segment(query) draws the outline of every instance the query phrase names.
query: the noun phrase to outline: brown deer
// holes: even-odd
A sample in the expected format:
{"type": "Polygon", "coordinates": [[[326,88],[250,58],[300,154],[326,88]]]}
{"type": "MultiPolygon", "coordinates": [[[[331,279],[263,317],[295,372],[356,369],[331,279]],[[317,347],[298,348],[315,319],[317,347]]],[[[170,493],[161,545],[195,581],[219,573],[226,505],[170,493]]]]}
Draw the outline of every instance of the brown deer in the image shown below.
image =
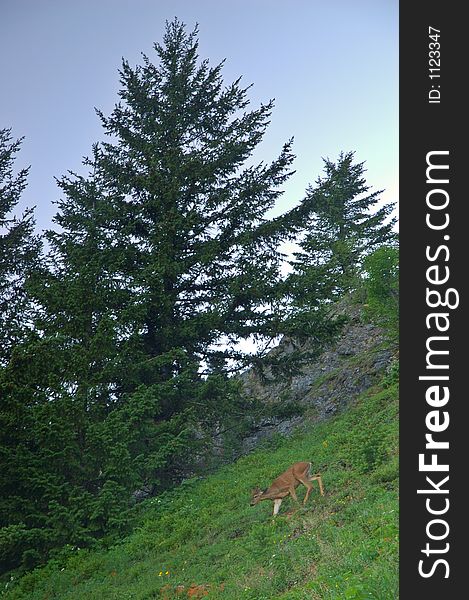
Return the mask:
{"type": "Polygon", "coordinates": [[[270,487],[263,491],[256,487],[252,492],[251,507],[263,500],[274,500],[273,516],[277,515],[283,499],[289,495],[291,495],[295,502],[299,502],[295,490],[301,482],[307,489],[302,505],[305,505],[313,488],[312,482],[317,480],[319,485],[321,495],[324,495],[324,490],[320,473],[311,476],[311,463],[307,462],[299,462],[294,464],[290,467],[273,481],[270,487]]]}

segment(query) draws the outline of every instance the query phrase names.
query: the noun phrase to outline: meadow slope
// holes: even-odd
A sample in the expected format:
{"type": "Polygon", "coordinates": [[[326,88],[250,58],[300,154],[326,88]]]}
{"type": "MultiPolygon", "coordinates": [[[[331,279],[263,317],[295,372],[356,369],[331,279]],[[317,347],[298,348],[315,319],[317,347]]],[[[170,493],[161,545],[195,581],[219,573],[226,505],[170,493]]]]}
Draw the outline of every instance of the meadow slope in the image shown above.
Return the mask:
{"type": "MultiPolygon", "coordinates": [[[[2,584],[4,600],[139,600],[185,598],[316,600],[396,600],[398,596],[398,417],[397,384],[388,381],[365,392],[344,412],[327,421],[315,425],[288,438],[274,437],[263,447],[206,478],[187,481],[171,492],[139,504],[139,525],[132,535],[108,549],[69,549],[68,553],[31,573],[2,584]],[[316,486],[306,507],[297,507],[290,498],[284,501],[277,517],[271,518],[272,504],[269,500],[250,508],[250,489],[256,485],[264,486],[292,463],[301,460],[312,461],[314,470],[321,469],[326,495],[321,497],[316,486]]],[[[300,500],[304,492],[299,488],[300,500]]]]}

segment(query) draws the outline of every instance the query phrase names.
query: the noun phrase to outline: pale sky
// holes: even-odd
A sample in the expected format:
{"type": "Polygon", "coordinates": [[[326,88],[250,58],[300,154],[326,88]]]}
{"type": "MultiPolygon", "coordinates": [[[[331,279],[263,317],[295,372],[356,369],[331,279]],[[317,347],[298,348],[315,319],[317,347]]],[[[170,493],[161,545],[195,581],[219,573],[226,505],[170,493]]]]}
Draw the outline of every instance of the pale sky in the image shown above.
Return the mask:
{"type": "Polygon", "coordinates": [[[55,210],[52,203],[61,196],[54,180],[68,171],[83,172],[80,158],[90,154],[92,144],[105,139],[94,106],[109,114],[117,100],[118,72],[123,56],[133,65],[140,62],[140,51],[157,61],[152,46],[154,41],[161,41],[165,22],[177,16],[190,30],[199,22],[200,58],[209,58],[212,66],[226,58],[223,76],[227,85],[242,74],[244,85],[254,84],[249,93],[253,109],[262,101],[276,98],[271,124],[256,157],[268,162],[278,155],[284,142],[293,136],[296,173],[287,184],[276,211],[281,212],[295,205],[303,198],[305,190],[322,172],[322,157],[336,158],[341,151],[355,150],[357,160],[366,162],[368,183],[374,189],[385,189],[383,200],[397,201],[398,187],[398,0],[0,0],[0,68],[2,87],[0,98],[0,128],[11,127],[14,137],[26,137],[15,167],[31,166],[28,188],[23,195],[22,206],[35,206],[38,230],[49,228],[55,210]]]}

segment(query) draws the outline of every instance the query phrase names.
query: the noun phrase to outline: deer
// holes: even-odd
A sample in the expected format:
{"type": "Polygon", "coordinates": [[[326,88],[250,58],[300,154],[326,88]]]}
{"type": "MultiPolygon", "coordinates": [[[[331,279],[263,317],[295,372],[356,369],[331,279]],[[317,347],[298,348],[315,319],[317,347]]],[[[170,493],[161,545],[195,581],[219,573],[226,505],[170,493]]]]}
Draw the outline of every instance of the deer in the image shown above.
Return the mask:
{"type": "Polygon", "coordinates": [[[311,463],[307,462],[297,462],[291,466],[274,480],[270,486],[264,491],[257,487],[253,490],[250,505],[253,506],[264,500],[273,500],[273,517],[278,514],[282,500],[289,495],[298,503],[298,499],[295,490],[301,482],[307,489],[303,502],[303,506],[305,505],[313,488],[312,482],[317,481],[319,485],[320,493],[324,497],[324,490],[321,475],[318,473],[311,476],[311,463]]]}

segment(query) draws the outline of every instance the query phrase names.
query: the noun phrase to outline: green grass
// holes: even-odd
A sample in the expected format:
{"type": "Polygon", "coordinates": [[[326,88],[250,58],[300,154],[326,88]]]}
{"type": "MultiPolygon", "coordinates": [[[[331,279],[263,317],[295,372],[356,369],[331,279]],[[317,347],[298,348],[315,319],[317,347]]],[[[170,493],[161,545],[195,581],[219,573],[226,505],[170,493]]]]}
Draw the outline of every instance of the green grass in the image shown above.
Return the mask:
{"type": "Polygon", "coordinates": [[[205,479],[186,482],[173,491],[139,505],[141,524],[131,536],[109,549],[82,550],[70,549],[68,555],[9,583],[3,594],[4,599],[50,600],[57,599],[81,600],[140,600],[200,597],[206,598],[268,600],[345,600],[396,600],[398,596],[398,455],[397,387],[369,390],[343,414],[287,439],[274,438],[268,445],[205,479]],[[326,496],[321,497],[316,486],[306,507],[297,508],[290,498],[284,502],[277,517],[271,518],[272,503],[268,501],[249,507],[250,489],[256,485],[264,486],[292,463],[301,460],[311,460],[314,469],[321,467],[326,496]]]}

